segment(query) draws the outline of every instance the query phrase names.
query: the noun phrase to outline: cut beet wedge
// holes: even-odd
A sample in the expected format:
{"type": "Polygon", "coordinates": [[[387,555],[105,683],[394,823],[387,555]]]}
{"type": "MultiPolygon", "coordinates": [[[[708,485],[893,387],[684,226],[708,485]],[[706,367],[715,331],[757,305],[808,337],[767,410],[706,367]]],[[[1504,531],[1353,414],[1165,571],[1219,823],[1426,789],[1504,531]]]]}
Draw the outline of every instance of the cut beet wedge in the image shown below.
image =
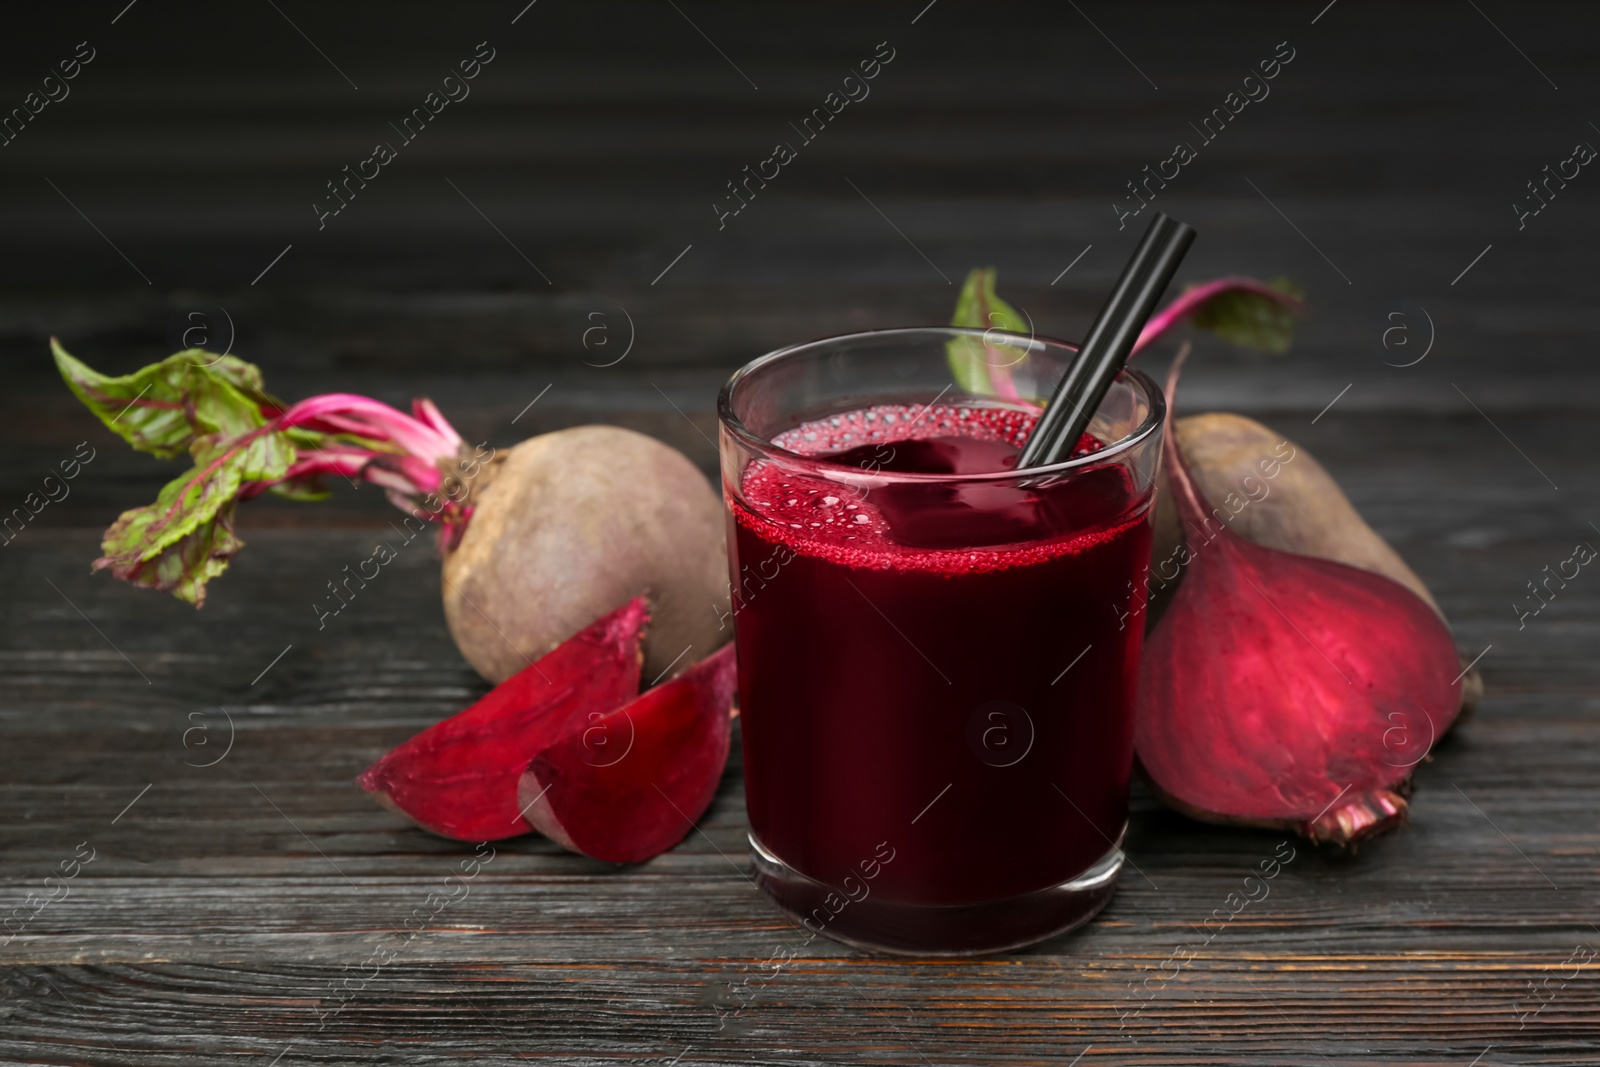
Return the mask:
{"type": "Polygon", "coordinates": [[[426,730],[387,753],[360,776],[359,785],[378,800],[427,829],[446,837],[475,841],[495,840],[527,833],[531,828],[517,801],[517,786],[531,756],[601,715],[632,700],[638,692],[642,660],[642,640],[649,615],[644,598],[636,599],[592,624],[458,714],[426,730]]]}
{"type": "MultiPolygon", "coordinates": [[[[1336,562],[1281,551],[1241,539],[1200,491],[1171,432],[1164,441],[1164,465],[1186,533],[1182,559],[1188,574],[1144,645],[1136,705],[1135,752],[1160,796],[1178,810],[1204,821],[1289,829],[1315,842],[1351,845],[1404,823],[1412,771],[1453,723],[1461,706],[1459,659],[1452,636],[1437,612],[1413,591],[1390,578],[1336,562]]],[[[1186,349],[1174,363],[1166,387],[1170,420],[1186,349]]]]}
{"type": "Polygon", "coordinates": [[[516,797],[534,828],[570,850],[611,862],[639,862],[658,855],[683,839],[712,801],[727,760],[730,742],[732,698],[736,681],[734,646],[727,645],[668,684],[652,689],[539,753],[528,765],[516,797]]]}

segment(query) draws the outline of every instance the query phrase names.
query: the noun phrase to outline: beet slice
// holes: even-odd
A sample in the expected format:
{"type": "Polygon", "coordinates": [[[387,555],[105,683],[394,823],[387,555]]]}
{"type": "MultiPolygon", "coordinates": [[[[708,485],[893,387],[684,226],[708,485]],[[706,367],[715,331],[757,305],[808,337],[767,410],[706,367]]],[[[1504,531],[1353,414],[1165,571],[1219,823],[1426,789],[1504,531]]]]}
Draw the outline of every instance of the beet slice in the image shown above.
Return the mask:
{"type": "Polygon", "coordinates": [[[529,763],[519,785],[517,799],[536,829],[570,850],[611,862],[640,862],[659,854],[683,839],[712,801],[729,753],[731,729],[730,709],[736,681],[734,645],[729,644],[670,682],[657,687],[543,750],[529,763]]]}
{"type": "Polygon", "coordinates": [[[528,833],[531,828],[517,801],[517,784],[530,756],[582,726],[591,716],[617,708],[638,694],[642,661],[642,639],[650,612],[641,596],[584,629],[456,715],[420,733],[383,756],[359,777],[359,784],[377,800],[437,834],[462,840],[489,841],[528,833]]]}
{"type": "MultiPolygon", "coordinates": [[[[1254,544],[1237,535],[1202,495],[1169,427],[1163,460],[1185,534],[1184,564],[1189,571],[1144,645],[1136,709],[1135,747],[1139,760],[1162,799],[1184,813],[1205,821],[1289,829],[1315,842],[1351,845],[1404,823],[1413,768],[1453,723],[1461,706],[1459,659],[1452,636],[1437,612],[1410,588],[1368,570],[1254,544]]],[[[1173,418],[1176,383],[1188,349],[1174,363],[1167,384],[1168,418],[1173,418]]]]}

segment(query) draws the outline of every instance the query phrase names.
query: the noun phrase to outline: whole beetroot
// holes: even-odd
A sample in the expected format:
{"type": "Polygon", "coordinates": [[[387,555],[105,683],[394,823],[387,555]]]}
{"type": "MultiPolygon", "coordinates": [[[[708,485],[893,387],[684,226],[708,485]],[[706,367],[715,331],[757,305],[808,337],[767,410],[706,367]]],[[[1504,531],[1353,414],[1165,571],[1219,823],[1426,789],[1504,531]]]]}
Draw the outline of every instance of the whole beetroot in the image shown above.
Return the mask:
{"type": "Polygon", "coordinates": [[[444,556],[442,593],[447,622],[458,647],[483,677],[498,683],[526,667],[609,608],[642,593],[653,603],[653,621],[646,640],[645,679],[652,680],[675,663],[690,665],[726,640],[721,614],[727,596],[723,506],[702,474],[681,453],[647,436],[615,426],[591,425],[541,435],[498,454],[471,488],[472,517],[458,543],[444,556]]]}
{"type": "MultiPolygon", "coordinates": [[[[700,472],[682,454],[648,437],[616,427],[588,426],[542,435],[504,451],[467,445],[429,400],[416,400],[409,415],[368,397],[326,394],[288,405],[265,393],[259,368],[235,357],[189,349],[124,377],[101,376],[51,341],[57,366],[70,388],[106,425],[136,448],[166,458],[189,452],[195,466],[163,488],[155,504],[127,511],[107,530],[95,568],[202,606],[208,581],[221,574],[244,543],[232,532],[235,504],[267,491],[299,500],[328,496],[321,479],[328,474],[375,483],[403,511],[406,541],[431,522],[439,524],[445,615],[462,655],[490,682],[505,680],[597,618],[642,594],[650,600],[656,622],[646,643],[646,678],[701,660],[723,642],[728,599],[722,503],[700,472]]],[[[339,581],[351,595],[396,554],[386,542],[339,581]]],[[[343,607],[340,586],[330,582],[326,606],[314,605],[320,624],[343,607]]]]}

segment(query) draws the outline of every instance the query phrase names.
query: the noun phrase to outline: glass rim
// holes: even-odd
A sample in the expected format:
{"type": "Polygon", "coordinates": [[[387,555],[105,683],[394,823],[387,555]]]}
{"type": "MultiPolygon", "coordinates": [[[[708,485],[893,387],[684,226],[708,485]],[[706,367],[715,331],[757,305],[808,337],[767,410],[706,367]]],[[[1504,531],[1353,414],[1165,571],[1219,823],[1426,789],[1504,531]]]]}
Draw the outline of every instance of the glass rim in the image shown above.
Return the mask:
{"type": "Polygon", "coordinates": [[[1001,330],[950,326],[923,326],[879,329],[830,336],[781,347],[758,357],[736,370],[718,393],[717,412],[720,426],[746,448],[764,458],[788,466],[810,468],[826,474],[849,475],[841,480],[869,479],[874,482],[940,483],[978,483],[1063,475],[1100,467],[1142,444],[1163,425],[1166,413],[1165,395],[1150,376],[1140,369],[1124,366],[1115,380],[1127,381],[1143,393],[1149,406],[1145,418],[1129,433],[1093,453],[1042,466],[1018,470],[956,474],[869,471],[855,465],[834,462],[782,448],[752,432],[732,409],[732,393],[740,382],[772,364],[821,347],[862,340],[925,335],[947,338],[955,336],[996,337],[1020,343],[1030,350],[1062,349],[1076,353],[1078,345],[1056,339],[1001,330]]]}

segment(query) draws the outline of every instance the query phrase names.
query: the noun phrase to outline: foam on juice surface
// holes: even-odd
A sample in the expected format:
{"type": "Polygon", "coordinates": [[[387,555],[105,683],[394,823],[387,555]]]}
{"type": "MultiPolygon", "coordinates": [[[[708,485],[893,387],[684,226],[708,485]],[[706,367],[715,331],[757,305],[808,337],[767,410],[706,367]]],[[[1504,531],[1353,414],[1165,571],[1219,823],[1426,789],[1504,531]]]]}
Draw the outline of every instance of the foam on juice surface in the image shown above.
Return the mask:
{"type": "MultiPolygon", "coordinates": [[[[1008,568],[1082,551],[1116,537],[1127,523],[1053,537],[1041,530],[1019,533],[1014,543],[987,544],[983,547],[929,547],[906,543],[909,521],[919,510],[914,502],[909,508],[898,497],[920,490],[901,481],[885,484],[884,473],[968,474],[1012,469],[1038,413],[1014,408],[949,405],[877,405],[801,425],[773,438],[773,444],[800,455],[831,460],[854,470],[829,478],[794,472],[759,459],[743,473],[743,495],[749,508],[730,502],[737,521],[765,539],[851,567],[967,573],[1008,568]]],[[[1026,504],[1026,495],[1005,484],[972,484],[953,490],[927,485],[928,507],[949,509],[951,515],[978,514],[987,506],[1015,509],[1026,504]],[[952,506],[951,495],[964,497],[952,506]]],[[[1100,450],[1102,443],[1086,435],[1074,456],[1100,450]]]]}
{"type": "Polygon", "coordinates": [[[1004,407],[877,405],[808,423],[775,436],[773,444],[805,456],[824,456],[874,444],[942,436],[1006,442],[1019,450],[1037,420],[1038,412],[1004,407]]]}

